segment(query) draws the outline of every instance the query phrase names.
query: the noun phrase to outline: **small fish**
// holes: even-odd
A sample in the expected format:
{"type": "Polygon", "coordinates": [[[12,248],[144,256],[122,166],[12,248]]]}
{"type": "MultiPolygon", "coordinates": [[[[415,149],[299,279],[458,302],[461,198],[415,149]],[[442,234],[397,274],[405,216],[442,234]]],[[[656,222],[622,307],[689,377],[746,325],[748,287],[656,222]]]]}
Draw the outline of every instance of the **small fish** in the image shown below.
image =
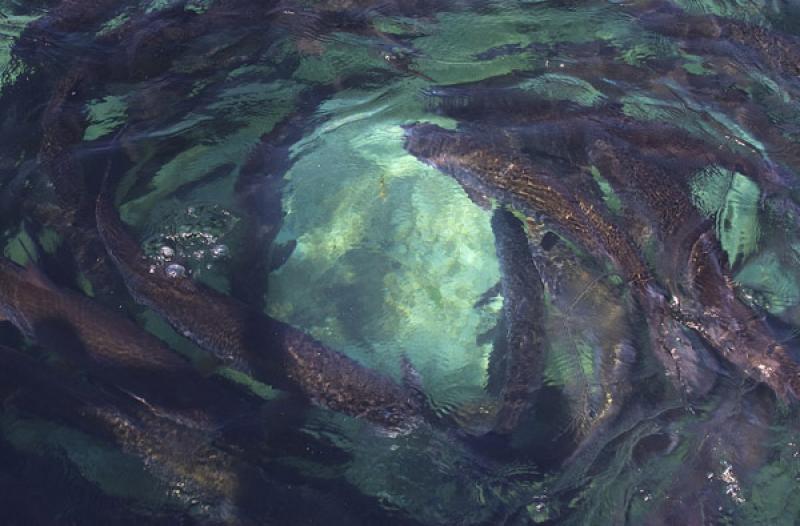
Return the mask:
{"type": "Polygon", "coordinates": [[[501,376],[502,380],[491,379],[489,383],[497,383],[501,386],[499,395],[500,403],[496,416],[495,431],[502,434],[512,433],[524,413],[532,405],[534,396],[540,385],[546,349],[544,323],[545,314],[542,282],[527,246],[527,241],[523,225],[511,212],[498,208],[492,215],[492,227],[495,237],[495,246],[501,273],[505,338],[504,344],[494,348],[492,361],[500,363],[492,369],[501,376]],[[493,355],[502,349],[502,357],[493,355]]]}
{"type": "Polygon", "coordinates": [[[301,395],[319,405],[393,429],[407,430],[417,425],[424,411],[412,389],[398,384],[387,376],[366,367],[342,353],[329,348],[296,328],[269,317],[228,296],[197,282],[185,275],[171,275],[164,266],[151,266],[136,242],[128,233],[113,204],[107,184],[98,198],[96,214],[98,228],[109,255],[116,265],[134,299],[158,313],[180,333],[211,352],[225,363],[277,388],[301,395]]]}

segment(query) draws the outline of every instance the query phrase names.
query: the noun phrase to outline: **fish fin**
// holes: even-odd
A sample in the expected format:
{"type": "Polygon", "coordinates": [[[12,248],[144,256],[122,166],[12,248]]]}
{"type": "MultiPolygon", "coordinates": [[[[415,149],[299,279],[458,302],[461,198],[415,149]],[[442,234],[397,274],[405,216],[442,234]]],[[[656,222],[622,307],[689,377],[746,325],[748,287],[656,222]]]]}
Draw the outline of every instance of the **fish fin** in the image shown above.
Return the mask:
{"type": "Polygon", "coordinates": [[[422,385],[422,378],[419,372],[408,357],[404,353],[401,357],[402,377],[403,386],[415,392],[424,393],[422,385]]]}
{"type": "MultiPolygon", "coordinates": [[[[36,263],[37,259],[33,253],[32,253],[30,248],[19,238],[17,238],[17,242],[20,247],[25,255],[26,261],[25,260],[26,265],[36,263]]],[[[24,229],[23,232],[29,239],[31,237],[27,234],[27,229],[24,229]]]]}
{"type": "Polygon", "coordinates": [[[222,365],[219,359],[212,354],[208,353],[202,353],[197,359],[193,361],[193,365],[198,372],[204,377],[209,377],[217,373],[222,365]]]}
{"type": "Polygon", "coordinates": [[[504,314],[501,314],[494,329],[494,336],[492,349],[489,356],[487,371],[487,378],[486,391],[494,395],[499,395],[503,389],[508,378],[508,357],[507,322],[504,314]]]}
{"type": "Polygon", "coordinates": [[[492,203],[491,198],[479,190],[472,187],[462,185],[463,190],[471,201],[476,205],[481,208],[485,210],[492,210],[492,203]]]}
{"type": "Polygon", "coordinates": [[[51,290],[56,290],[57,286],[46,276],[42,270],[29,260],[27,264],[22,269],[22,274],[24,277],[25,281],[39,288],[51,290]]]}
{"type": "Polygon", "coordinates": [[[474,304],[472,308],[477,309],[484,307],[494,299],[502,294],[502,283],[499,279],[495,284],[484,292],[474,304]]]}
{"type": "Polygon", "coordinates": [[[480,347],[481,346],[494,342],[498,329],[499,322],[490,328],[481,333],[477,334],[475,340],[476,345],[480,347]]]}
{"type": "Polygon", "coordinates": [[[286,263],[293,253],[297,245],[297,240],[289,240],[289,241],[279,244],[274,245],[270,255],[269,268],[269,272],[273,272],[281,267],[286,263]]]}

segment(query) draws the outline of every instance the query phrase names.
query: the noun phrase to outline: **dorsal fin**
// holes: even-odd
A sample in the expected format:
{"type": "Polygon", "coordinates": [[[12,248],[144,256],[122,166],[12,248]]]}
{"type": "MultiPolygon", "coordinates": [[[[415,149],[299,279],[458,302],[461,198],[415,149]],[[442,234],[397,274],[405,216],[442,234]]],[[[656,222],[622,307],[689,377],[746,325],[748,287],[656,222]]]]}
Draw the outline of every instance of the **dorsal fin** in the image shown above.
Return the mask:
{"type": "Polygon", "coordinates": [[[407,356],[404,353],[401,357],[402,377],[402,382],[405,387],[415,395],[418,400],[427,404],[427,397],[424,392],[421,375],[407,356]]]}
{"type": "Polygon", "coordinates": [[[413,401],[423,418],[430,423],[440,425],[445,423],[441,415],[436,410],[423,388],[422,376],[407,356],[404,354],[400,357],[402,372],[402,384],[409,393],[411,401],[413,401]]]}
{"type": "Polygon", "coordinates": [[[39,288],[53,290],[57,289],[56,285],[44,273],[35,263],[35,260],[29,259],[21,271],[25,281],[39,288]]]}

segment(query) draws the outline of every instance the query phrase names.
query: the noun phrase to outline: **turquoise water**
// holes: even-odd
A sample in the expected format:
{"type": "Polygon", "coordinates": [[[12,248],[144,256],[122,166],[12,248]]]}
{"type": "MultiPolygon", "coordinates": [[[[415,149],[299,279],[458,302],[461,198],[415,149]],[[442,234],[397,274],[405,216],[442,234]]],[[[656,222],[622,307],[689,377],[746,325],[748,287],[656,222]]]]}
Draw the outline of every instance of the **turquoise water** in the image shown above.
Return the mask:
{"type": "Polygon", "coordinates": [[[407,524],[446,525],[603,524],[793,524],[797,521],[798,433],[800,291],[798,221],[800,9],[781,0],[545,1],[83,1],[0,2],[0,223],[5,266],[30,265],[20,288],[0,286],[1,359],[0,476],[3,524],[407,524]],[[155,346],[187,359],[193,380],[176,380],[159,369],[144,376],[127,359],[155,346]],[[96,205],[109,197],[137,251],[134,256],[114,245],[96,205]],[[253,364],[218,357],[254,337],[237,333],[241,312],[258,320],[253,364]],[[388,425],[389,401],[372,399],[372,381],[414,412],[401,426],[388,425]],[[292,345],[277,332],[320,344],[299,370],[291,369],[292,345]],[[348,365],[320,371],[315,360],[344,355],[348,365]],[[146,331],[164,343],[145,345],[146,331]]]}

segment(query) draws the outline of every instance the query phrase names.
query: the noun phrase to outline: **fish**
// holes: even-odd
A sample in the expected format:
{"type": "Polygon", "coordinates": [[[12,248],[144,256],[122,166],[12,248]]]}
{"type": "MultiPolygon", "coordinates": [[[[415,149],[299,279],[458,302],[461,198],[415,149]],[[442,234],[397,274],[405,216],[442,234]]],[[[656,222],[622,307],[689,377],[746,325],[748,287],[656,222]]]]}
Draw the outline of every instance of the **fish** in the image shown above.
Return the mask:
{"type": "Polygon", "coordinates": [[[239,483],[234,467],[236,462],[223,452],[212,450],[209,435],[154,415],[146,406],[135,404],[130,400],[93,390],[88,386],[71,382],[54,374],[40,363],[20,352],[0,346],[0,356],[5,384],[18,385],[24,390],[14,398],[13,403],[39,417],[48,418],[57,416],[58,420],[78,429],[110,441],[123,451],[141,460],[146,470],[165,484],[165,492],[178,499],[187,507],[196,502],[205,514],[231,517],[239,483]],[[57,409],[54,416],[53,405],[57,409]]]}
{"type": "MultiPolygon", "coordinates": [[[[665,431],[668,438],[666,451],[653,451],[649,455],[669,455],[675,447],[684,447],[684,452],[669,478],[672,482],[658,492],[642,518],[641,523],[655,526],[679,523],[700,526],[704,524],[726,522],[732,507],[743,504],[749,495],[743,484],[754,481],[754,475],[767,464],[769,458],[768,445],[771,439],[770,434],[777,408],[774,397],[764,388],[740,392],[728,387],[720,395],[713,406],[698,420],[688,422],[678,433],[667,424],[665,431]]],[[[634,460],[636,469],[648,470],[648,458],[634,460]]],[[[636,444],[634,453],[641,458],[642,444],[636,444]]]]}
{"type": "MultiPolygon", "coordinates": [[[[26,353],[0,346],[0,377],[5,390],[13,386],[18,391],[6,404],[39,418],[52,419],[101,439],[140,461],[145,469],[162,485],[165,495],[191,516],[204,523],[252,526],[259,524],[273,524],[287,520],[293,523],[316,523],[333,514],[350,524],[367,524],[364,519],[310,484],[298,485],[288,484],[248,461],[246,455],[239,455],[228,447],[217,447],[215,436],[206,431],[190,428],[155,414],[146,406],[61,376],[26,353]]],[[[375,504],[361,494],[348,495],[349,489],[334,494],[364,501],[370,513],[380,514],[375,504]]],[[[390,524],[402,524],[402,519],[385,512],[383,517],[390,524]]]]}
{"type": "MultiPolygon", "coordinates": [[[[716,164],[756,179],[770,191],[785,192],[792,184],[791,176],[756,149],[739,138],[712,115],[693,106],[693,111],[703,128],[714,130],[702,134],[681,127],[680,123],[638,120],[626,114],[623,104],[614,99],[604,99],[593,106],[581,106],[573,101],[544,98],[521,87],[526,81],[525,76],[513,74],[468,84],[428,88],[425,99],[429,111],[456,119],[460,122],[484,126],[488,124],[512,131],[524,146],[539,153],[576,164],[588,164],[587,152],[593,140],[609,137],[621,139],[662,160],[675,160],[671,163],[673,172],[684,177],[711,164],[716,164]]],[[[651,78],[652,72],[641,70],[637,76],[647,78],[649,89],[660,92],[666,100],[687,95],[659,76],[651,78]]],[[[766,126],[762,115],[758,131],[783,148],[790,149],[771,126],[766,126]]],[[[729,105],[728,114],[738,119],[740,113],[746,110],[748,118],[755,112],[752,104],[745,107],[739,101],[729,105]]],[[[680,82],[688,81],[684,68],[680,64],[669,72],[680,82]]],[[[718,105],[711,97],[705,96],[700,99],[707,108],[718,105]]],[[[585,78],[590,81],[607,77],[603,75],[590,75],[585,78]]],[[[716,95],[719,84],[715,83],[709,91],[716,95]]],[[[695,82],[706,77],[688,75],[695,82]]],[[[740,82],[727,76],[726,82],[740,82]]],[[[693,98],[698,95],[696,90],[691,90],[693,98]]],[[[692,99],[689,104],[698,105],[692,99]]]]}
{"type": "Polygon", "coordinates": [[[242,167],[236,180],[235,188],[238,202],[246,212],[246,246],[237,254],[235,271],[231,275],[231,294],[256,308],[262,308],[267,291],[264,276],[284,263],[296,246],[296,240],[278,246],[275,242],[283,220],[284,211],[282,206],[284,175],[294,163],[290,148],[318,123],[315,113],[321,104],[330,94],[326,87],[311,87],[299,96],[296,110],[261,137],[249,154],[242,167]]]}
{"type": "Polygon", "coordinates": [[[491,224],[495,239],[495,246],[500,267],[503,299],[503,311],[505,332],[502,336],[505,340],[502,346],[496,346],[492,353],[502,350],[502,355],[490,357],[497,364],[492,369],[502,379],[491,379],[490,383],[498,383],[500,403],[495,416],[494,432],[505,434],[513,432],[521,418],[533,403],[535,394],[541,385],[542,373],[547,346],[544,336],[545,315],[542,283],[527,247],[526,237],[523,225],[510,211],[497,209],[493,212],[491,224]]]}
{"type": "MultiPolygon", "coordinates": [[[[452,131],[427,123],[406,124],[405,149],[422,161],[455,178],[462,186],[475,188],[524,214],[548,225],[553,231],[581,247],[599,261],[608,261],[630,289],[649,322],[648,327],[654,355],[664,369],[672,384],[689,396],[706,392],[706,369],[684,328],[696,328],[703,322],[689,324],[674,312],[666,292],[651,271],[634,241],[612,219],[602,203],[582,193],[578,185],[567,186],[563,179],[542,165],[536,165],[517,148],[507,134],[500,132],[483,133],[479,136],[463,129],[452,131]]],[[[755,352],[737,345],[744,342],[737,332],[744,328],[735,318],[727,317],[725,323],[717,324],[712,338],[704,336],[725,358],[738,366],[741,371],[768,385],[783,399],[796,398],[800,384],[800,369],[784,347],[769,339],[760,330],[759,345],[755,352]]]]}
{"type": "Polygon", "coordinates": [[[268,316],[229,296],[215,290],[185,275],[171,276],[166,267],[151,264],[120,218],[113,203],[109,184],[105,184],[97,200],[96,219],[99,232],[110,258],[114,262],[134,300],[156,312],[181,334],[213,354],[224,363],[276,388],[304,398],[318,405],[398,431],[408,431],[420,423],[427,409],[421,405],[415,388],[399,384],[385,374],[371,369],[342,353],[326,346],[297,328],[268,316]]]}
{"type": "Polygon", "coordinates": [[[706,55],[721,54],[736,54],[738,60],[749,59],[752,63],[765,65],[786,78],[795,79],[800,75],[800,38],[772,27],[767,27],[732,18],[711,15],[703,16],[691,15],[671,4],[664,6],[656,2],[655,7],[640,15],[639,22],[646,29],[665,35],[684,39],[688,48],[706,55]]]}
{"type": "Polygon", "coordinates": [[[250,411],[248,404],[253,398],[229,386],[221,380],[206,376],[153,335],[139,327],[126,317],[76,292],[59,288],[33,266],[22,267],[3,257],[0,261],[0,318],[10,321],[27,338],[64,357],[70,362],[85,368],[92,376],[105,382],[151,408],[155,412],[189,426],[205,429],[215,429],[233,417],[250,411]]]}
{"type": "MultiPolygon", "coordinates": [[[[800,370],[788,349],[778,342],[765,322],[737,298],[733,280],[713,229],[713,222],[704,218],[692,204],[688,192],[681,187],[655,162],[636,155],[626,147],[597,141],[593,159],[617,189],[628,188],[646,208],[641,210],[642,215],[651,218],[661,246],[670,247],[671,253],[660,254],[659,259],[668,262],[663,272],[672,298],[677,318],[681,319],[713,347],[721,357],[734,364],[749,376],[768,379],[781,397],[796,397],[800,370]]],[[[705,357],[701,363],[712,364],[705,357]]]]}
{"type": "Polygon", "coordinates": [[[105,256],[105,252],[96,230],[93,215],[94,189],[74,151],[82,141],[88,123],[83,102],[91,96],[92,90],[96,89],[97,73],[85,60],[76,64],[56,82],[42,118],[42,140],[38,155],[39,166],[52,189],[52,199],[40,199],[30,212],[32,223],[52,228],[68,248],[79,272],[87,279],[98,297],[108,297],[121,288],[113,268],[105,256]]]}
{"type": "Polygon", "coordinates": [[[632,390],[631,373],[639,355],[629,318],[633,313],[632,302],[622,286],[614,286],[593,261],[585,261],[562,240],[552,241],[554,234],[542,225],[527,219],[528,246],[533,260],[539,271],[550,306],[546,331],[549,341],[562,343],[561,355],[555,361],[560,368],[562,362],[566,369],[563,388],[569,399],[572,407],[574,425],[578,438],[585,442],[591,441],[593,436],[612,422],[624,406],[632,390]]]}
{"type": "Polygon", "coordinates": [[[614,191],[632,212],[641,217],[650,227],[658,241],[657,271],[662,279],[670,280],[667,287],[673,295],[680,294],[672,278],[685,270],[685,249],[675,254],[675,247],[683,247],[687,238],[692,240],[694,232],[708,229],[711,224],[694,205],[688,193],[688,187],[680,177],[674,177],[654,158],[641,153],[622,141],[609,138],[597,138],[588,146],[589,160],[609,182],[614,191]]]}

